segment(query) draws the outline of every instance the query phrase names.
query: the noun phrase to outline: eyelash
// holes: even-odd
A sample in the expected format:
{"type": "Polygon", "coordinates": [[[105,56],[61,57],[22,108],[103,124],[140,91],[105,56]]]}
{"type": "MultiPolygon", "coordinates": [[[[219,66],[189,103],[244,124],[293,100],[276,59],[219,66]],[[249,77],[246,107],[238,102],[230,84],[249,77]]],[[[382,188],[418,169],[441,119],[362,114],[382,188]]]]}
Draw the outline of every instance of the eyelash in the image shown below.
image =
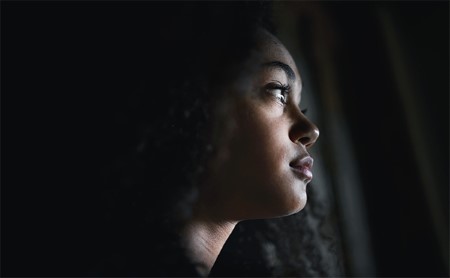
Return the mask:
{"type": "MultiPolygon", "coordinates": [[[[286,98],[290,91],[290,86],[287,84],[275,83],[271,83],[266,86],[266,91],[269,92],[272,90],[281,90],[281,94],[280,95],[284,97],[285,100],[284,101],[280,100],[280,102],[284,105],[288,104],[287,103],[286,98]]],[[[308,110],[306,107],[305,109],[301,110],[302,114],[306,115],[306,114],[308,110]]]]}
{"type": "Polygon", "coordinates": [[[282,92],[279,94],[272,94],[284,105],[286,105],[287,101],[287,95],[289,94],[290,90],[290,86],[287,84],[273,83],[271,83],[266,86],[266,91],[270,93],[271,93],[272,90],[279,90],[282,92]],[[282,98],[277,97],[280,96],[284,97],[284,100],[282,100],[282,98]]]}

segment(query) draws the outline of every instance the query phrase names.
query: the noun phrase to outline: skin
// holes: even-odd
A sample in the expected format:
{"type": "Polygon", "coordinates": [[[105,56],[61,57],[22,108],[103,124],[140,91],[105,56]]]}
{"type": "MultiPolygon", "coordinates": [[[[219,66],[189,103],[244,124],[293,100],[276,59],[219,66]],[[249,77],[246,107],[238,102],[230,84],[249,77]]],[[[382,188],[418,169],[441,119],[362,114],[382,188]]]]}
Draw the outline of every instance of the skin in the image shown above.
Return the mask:
{"type": "Polygon", "coordinates": [[[200,190],[200,195],[195,205],[193,217],[187,224],[183,232],[183,238],[189,256],[196,265],[199,272],[204,275],[208,275],[225,242],[238,222],[247,219],[258,219],[285,216],[298,212],[305,206],[307,198],[306,187],[310,180],[298,175],[291,166],[293,161],[301,157],[309,156],[307,149],[313,145],[319,136],[318,128],[306,118],[299,108],[301,97],[301,78],[293,59],[285,47],[272,35],[263,29],[258,32],[258,45],[247,64],[260,65],[249,69],[243,79],[247,81],[231,85],[228,92],[220,102],[222,106],[218,108],[219,143],[217,155],[211,160],[209,174],[200,190]],[[281,85],[291,87],[286,95],[279,87],[281,85]],[[287,74],[286,69],[285,64],[292,70],[291,75],[287,74]]]}

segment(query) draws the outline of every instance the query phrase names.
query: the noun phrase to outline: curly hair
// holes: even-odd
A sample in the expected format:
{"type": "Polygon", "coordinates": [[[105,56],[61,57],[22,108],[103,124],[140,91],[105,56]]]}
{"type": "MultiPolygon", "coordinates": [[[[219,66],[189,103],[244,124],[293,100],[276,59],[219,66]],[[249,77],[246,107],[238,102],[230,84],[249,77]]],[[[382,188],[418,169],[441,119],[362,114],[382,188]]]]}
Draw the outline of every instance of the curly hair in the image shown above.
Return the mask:
{"type": "MultiPolygon", "coordinates": [[[[271,2],[257,2],[153,4],[150,14],[155,17],[149,26],[142,27],[143,33],[153,37],[149,45],[144,79],[137,89],[127,94],[117,113],[117,125],[123,137],[123,146],[114,152],[119,154],[105,170],[106,186],[102,196],[104,203],[103,220],[106,233],[103,245],[105,254],[91,274],[147,276],[186,276],[197,275],[184,257],[178,238],[178,230],[190,216],[192,205],[198,195],[197,191],[207,167],[208,160],[215,152],[220,141],[212,137],[217,126],[213,126],[213,116],[222,93],[220,89],[236,78],[240,68],[255,45],[255,30],[262,27],[276,33],[270,17],[271,2]]],[[[289,217],[279,219],[247,221],[237,227],[232,237],[241,243],[248,239],[262,252],[256,254],[255,264],[249,263],[247,267],[214,266],[212,274],[235,275],[320,276],[339,274],[337,265],[327,258],[328,244],[321,233],[317,219],[322,219],[323,213],[318,209],[306,207],[306,211],[289,217]]],[[[225,263],[234,264],[226,255],[236,249],[225,249],[220,256],[225,263]]],[[[227,245],[234,246],[231,239],[227,245]]]]}

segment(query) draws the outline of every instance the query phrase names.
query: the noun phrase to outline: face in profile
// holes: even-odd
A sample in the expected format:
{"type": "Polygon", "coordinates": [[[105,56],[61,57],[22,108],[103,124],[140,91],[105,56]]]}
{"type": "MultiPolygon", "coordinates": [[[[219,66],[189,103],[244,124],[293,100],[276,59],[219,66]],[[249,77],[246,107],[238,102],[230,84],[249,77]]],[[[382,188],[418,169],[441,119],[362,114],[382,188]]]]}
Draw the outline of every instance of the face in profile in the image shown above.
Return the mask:
{"type": "Polygon", "coordinates": [[[307,198],[306,191],[307,184],[311,181],[313,161],[307,150],[315,143],[319,134],[317,127],[307,119],[300,109],[302,80],[293,59],[285,47],[272,35],[262,29],[258,35],[258,46],[249,61],[254,69],[244,73],[244,82],[231,87],[225,95],[217,117],[221,123],[217,132],[219,139],[217,155],[211,160],[210,174],[203,189],[204,202],[208,203],[209,211],[221,219],[238,220],[277,217],[291,214],[299,211],[305,206],[307,198]]]}

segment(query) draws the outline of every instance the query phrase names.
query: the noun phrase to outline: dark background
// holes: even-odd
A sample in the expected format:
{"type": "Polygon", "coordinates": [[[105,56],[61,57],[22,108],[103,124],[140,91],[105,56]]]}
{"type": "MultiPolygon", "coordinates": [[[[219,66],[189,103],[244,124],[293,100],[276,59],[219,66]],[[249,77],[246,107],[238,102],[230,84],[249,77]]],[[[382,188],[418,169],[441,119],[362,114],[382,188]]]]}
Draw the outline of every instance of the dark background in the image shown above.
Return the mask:
{"type": "Polygon", "coordinates": [[[449,57],[448,2],[378,2],[301,2],[281,4],[279,22],[290,21],[283,27],[293,29],[288,35],[292,45],[297,45],[304,67],[306,91],[316,96],[314,109],[319,110],[314,117],[321,130],[321,137],[318,143],[332,190],[336,206],[347,273],[359,276],[447,276],[449,267],[448,192],[448,129],[449,57]],[[283,17],[281,13],[289,14],[290,19],[283,17]]]}
{"type": "MultiPolygon", "coordinates": [[[[334,195],[341,233],[346,275],[371,276],[448,276],[448,211],[448,154],[449,54],[448,2],[285,2],[277,12],[289,10],[299,38],[291,37],[299,45],[307,67],[309,88],[317,96],[318,110],[316,118],[320,128],[323,157],[334,195]],[[346,209],[354,199],[341,193],[343,186],[341,176],[346,174],[340,151],[347,155],[349,146],[342,146],[334,133],[336,129],[347,136],[353,156],[347,157],[357,166],[358,186],[363,204],[358,205],[367,226],[365,230],[359,230],[346,209]],[[360,240],[371,246],[370,255],[365,254],[363,262],[356,260],[351,246],[356,242],[348,236],[367,232],[360,240]],[[334,121],[337,117],[344,121],[346,129],[334,121]]],[[[152,3],[99,2],[95,3],[67,2],[1,2],[2,108],[1,120],[2,134],[1,249],[2,276],[76,276],[85,275],[96,262],[101,251],[96,241],[106,231],[99,226],[100,210],[99,201],[106,186],[104,182],[105,167],[117,154],[114,150],[128,144],[126,133],[132,131],[123,126],[118,114],[127,100],[123,92],[135,90],[151,64],[153,36],[145,32],[145,24],[168,24],[177,20],[152,13],[152,3]]]]}

